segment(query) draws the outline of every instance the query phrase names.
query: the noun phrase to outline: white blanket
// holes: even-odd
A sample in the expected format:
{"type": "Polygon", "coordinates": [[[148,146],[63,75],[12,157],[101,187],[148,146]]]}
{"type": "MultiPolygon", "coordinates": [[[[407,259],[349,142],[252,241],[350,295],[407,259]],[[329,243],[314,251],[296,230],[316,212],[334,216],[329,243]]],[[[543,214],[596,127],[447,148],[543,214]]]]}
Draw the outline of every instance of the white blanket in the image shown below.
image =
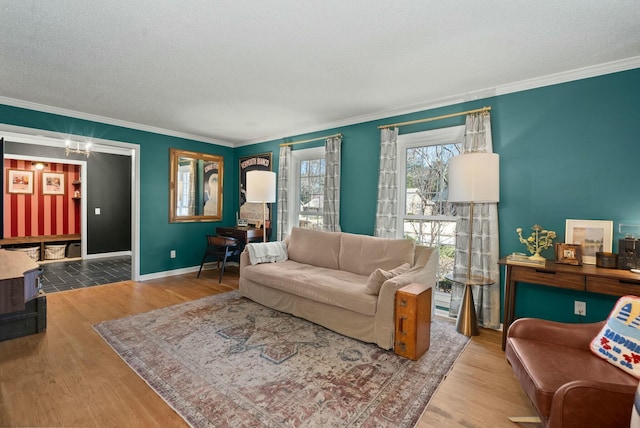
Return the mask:
{"type": "Polygon", "coordinates": [[[261,263],[268,263],[284,261],[288,260],[286,243],[282,241],[275,241],[277,242],[255,243],[249,243],[246,247],[249,253],[250,262],[253,265],[261,263]]]}

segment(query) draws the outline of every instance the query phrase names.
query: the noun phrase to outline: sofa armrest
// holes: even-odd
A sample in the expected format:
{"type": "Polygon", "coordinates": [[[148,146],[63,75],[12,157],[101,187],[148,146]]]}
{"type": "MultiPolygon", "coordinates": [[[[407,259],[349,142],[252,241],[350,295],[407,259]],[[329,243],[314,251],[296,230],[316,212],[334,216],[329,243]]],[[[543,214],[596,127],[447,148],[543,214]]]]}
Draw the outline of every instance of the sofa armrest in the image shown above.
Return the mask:
{"type": "Polygon", "coordinates": [[[248,251],[245,246],[245,249],[241,252],[240,257],[240,261],[239,276],[242,276],[244,268],[250,265],[250,260],[248,251]]]}
{"type": "Polygon", "coordinates": [[[511,337],[532,340],[564,346],[577,349],[583,349],[588,350],[591,342],[600,330],[604,324],[604,320],[596,323],[578,324],[562,323],[558,322],[533,318],[521,318],[512,323],[507,333],[507,340],[511,337]]]}
{"type": "Polygon", "coordinates": [[[618,427],[629,426],[637,386],[602,382],[580,380],[570,382],[564,385],[556,391],[552,403],[549,421],[547,428],[574,428],[591,426],[595,427],[614,426],[618,427]]]}

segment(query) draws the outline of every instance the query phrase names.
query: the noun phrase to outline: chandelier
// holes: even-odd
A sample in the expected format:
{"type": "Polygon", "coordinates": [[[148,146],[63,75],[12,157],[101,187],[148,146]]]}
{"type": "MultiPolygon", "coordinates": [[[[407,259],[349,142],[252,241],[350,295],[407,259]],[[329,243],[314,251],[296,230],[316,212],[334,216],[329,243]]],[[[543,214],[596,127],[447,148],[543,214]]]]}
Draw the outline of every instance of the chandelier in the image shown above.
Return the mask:
{"type": "Polygon", "coordinates": [[[90,155],[90,150],[91,144],[90,142],[84,143],[84,149],[81,148],[81,142],[74,142],[70,140],[65,140],[65,152],[68,157],[70,153],[83,154],[87,156],[87,159],[90,155]]]}

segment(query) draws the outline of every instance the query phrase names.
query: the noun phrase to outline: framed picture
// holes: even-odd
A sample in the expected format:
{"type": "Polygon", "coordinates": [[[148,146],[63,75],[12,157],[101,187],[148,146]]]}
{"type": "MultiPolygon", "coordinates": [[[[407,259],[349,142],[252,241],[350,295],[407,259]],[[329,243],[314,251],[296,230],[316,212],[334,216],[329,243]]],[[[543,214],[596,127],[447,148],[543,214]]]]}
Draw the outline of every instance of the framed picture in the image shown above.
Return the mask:
{"type": "MultiPolygon", "coordinates": [[[[254,225],[259,228],[263,220],[263,208],[261,203],[256,203],[246,202],[246,175],[248,171],[260,170],[265,171],[271,171],[272,165],[272,152],[243,157],[239,157],[239,187],[240,191],[239,198],[239,212],[237,222],[239,224],[254,225]]],[[[266,221],[270,223],[271,215],[271,204],[267,202],[266,221]]]]}
{"type": "Polygon", "coordinates": [[[64,195],[66,187],[65,186],[65,174],[56,172],[42,172],[42,195],[64,195]]]}
{"type": "Polygon", "coordinates": [[[560,243],[555,243],[555,262],[557,263],[575,265],[582,265],[582,245],[560,243]]]}
{"type": "Polygon", "coordinates": [[[566,243],[580,245],[582,246],[582,259],[584,264],[596,264],[596,252],[612,252],[613,222],[600,220],[584,220],[566,219],[566,228],[565,239],[566,243]]]}
{"type": "Polygon", "coordinates": [[[24,170],[8,169],[7,172],[7,192],[14,194],[33,194],[33,181],[34,175],[33,171],[24,170]]]}

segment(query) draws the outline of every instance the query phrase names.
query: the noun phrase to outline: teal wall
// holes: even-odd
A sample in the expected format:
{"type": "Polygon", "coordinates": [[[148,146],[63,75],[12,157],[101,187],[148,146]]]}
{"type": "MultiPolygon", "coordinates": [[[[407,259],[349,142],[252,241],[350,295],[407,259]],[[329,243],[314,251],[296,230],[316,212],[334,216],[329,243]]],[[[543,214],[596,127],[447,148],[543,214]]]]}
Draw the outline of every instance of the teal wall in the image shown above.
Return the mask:
{"type": "MultiPolygon", "coordinates": [[[[363,234],[373,234],[376,208],[379,147],[379,125],[446,114],[491,105],[494,151],[501,155],[501,201],[499,205],[501,256],[523,249],[515,233],[517,226],[526,229],[537,223],[558,233],[558,242],[563,242],[566,218],[614,220],[614,251],[617,251],[617,227],[619,223],[640,224],[640,208],[635,167],[640,159],[640,143],[637,130],[640,111],[640,68],[618,73],[473,101],[415,113],[290,137],[287,141],[318,137],[339,132],[343,134],[341,205],[341,224],[344,231],[363,234]]],[[[0,105],[0,122],[140,144],[141,150],[141,274],[197,265],[204,247],[204,234],[213,230],[217,224],[168,224],[168,148],[173,147],[222,155],[225,160],[223,225],[234,224],[238,201],[238,157],[267,152],[273,152],[273,170],[277,172],[279,145],[286,140],[277,140],[233,149],[204,143],[0,105]],[[178,249],[178,259],[168,259],[169,249],[178,249]]],[[[577,299],[587,301],[587,321],[599,320],[607,315],[615,298],[528,285],[519,287],[516,316],[535,316],[562,321],[579,321],[573,314],[573,301],[577,299]]],[[[402,134],[464,124],[463,116],[400,128],[402,134]]],[[[294,147],[297,149],[322,145],[318,142],[294,147]]],[[[553,252],[548,249],[544,256],[552,258],[553,252]]]]}
{"type": "Polygon", "coordinates": [[[116,141],[138,144],[140,148],[140,275],[199,265],[206,243],[205,234],[214,232],[216,226],[223,223],[178,223],[170,224],[168,220],[169,193],[168,189],[169,177],[169,147],[195,151],[223,156],[225,169],[223,180],[223,220],[228,224],[235,223],[235,210],[233,205],[226,202],[233,200],[236,189],[236,177],[234,173],[235,158],[233,149],[226,147],[169,136],[34,111],[4,105],[0,105],[0,122],[12,125],[116,141]],[[172,249],[176,250],[176,258],[172,260],[169,256],[172,249]]]}
{"type": "MultiPolygon", "coordinates": [[[[614,224],[614,251],[617,251],[618,223],[640,224],[640,200],[636,182],[636,165],[640,159],[640,140],[637,129],[640,124],[640,69],[628,71],[453,105],[421,112],[291,137],[287,141],[302,140],[341,132],[343,136],[341,199],[341,224],[343,231],[373,235],[376,208],[379,147],[379,125],[437,116],[487,106],[492,106],[492,130],[494,149],[501,157],[501,199],[499,209],[501,257],[524,248],[517,239],[515,229],[520,226],[526,231],[536,223],[558,233],[557,242],[564,242],[565,219],[613,220],[614,224]]],[[[570,322],[581,321],[573,313],[574,300],[587,301],[587,317],[580,317],[585,323],[605,318],[617,298],[524,284],[518,288],[516,316],[533,316],[570,322]]],[[[401,127],[400,134],[465,124],[463,116],[423,124],[401,127]]],[[[274,169],[278,166],[278,149],[284,139],[236,149],[240,156],[269,151],[274,152],[274,169]]],[[[554,253],[550,248],[542,254],[552,260],[554,253]]],[[[305,143],[305,147],[323,143],[305,143]]]]}

